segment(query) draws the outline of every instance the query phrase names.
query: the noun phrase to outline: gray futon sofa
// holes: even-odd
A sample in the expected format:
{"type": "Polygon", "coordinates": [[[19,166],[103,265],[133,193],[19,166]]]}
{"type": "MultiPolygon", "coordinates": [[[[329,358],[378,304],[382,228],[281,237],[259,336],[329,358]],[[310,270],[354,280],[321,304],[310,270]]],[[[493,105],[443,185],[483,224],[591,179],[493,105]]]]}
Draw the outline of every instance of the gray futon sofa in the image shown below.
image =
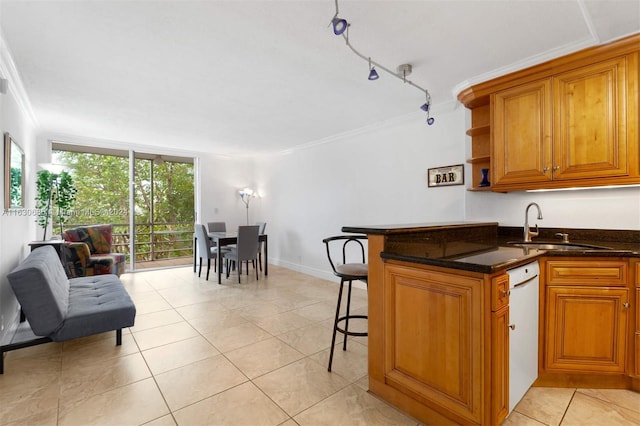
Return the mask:
{"type": "Polygon", "coordinates": [[[120,345],[122,340],[122,328],[134,326],[136,307],[116,275],[101,275],[68,279],[55,249],[50,246],[43,246],[30,253],[7,277],[31,329],[34,339],[0,346],[0,374],[3,373],[3,360],[5,352],[52,341],[58,342],[115,330],[116,334],[116,345],[120,345]]]}

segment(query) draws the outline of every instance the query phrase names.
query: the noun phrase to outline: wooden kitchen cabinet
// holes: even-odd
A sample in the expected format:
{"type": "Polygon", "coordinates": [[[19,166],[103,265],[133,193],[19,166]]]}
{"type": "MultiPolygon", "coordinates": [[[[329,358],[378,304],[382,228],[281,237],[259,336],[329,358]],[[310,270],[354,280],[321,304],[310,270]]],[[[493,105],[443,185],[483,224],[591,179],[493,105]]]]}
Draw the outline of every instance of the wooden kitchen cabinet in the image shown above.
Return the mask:
{"type": "Polygon", "coordinates": [[[492,302],[491,325],[491,396],[492,403],[491,408],[492,418],[495,424],[500,424],[506,417],[509,413],[509,337],[510,333],[509,320],[509,278],[507,274],[492,278],[492,288],[491,292],[492,302]]]}
{"type": "Polygon", "coordinates": [[[629,171],[627,144],[636,143],[638,139],[628,140],[627,125],[634,126],[638,118],[626,115],[627,105],[634,103],[634,95],[627,90],[637,84],[637,54],[623,56],[563,73],[552,78],[554,106],[553,156],[551,162],[546,163],[544,167],[551,167],[553,180],[585,179],[621,176],[627,176],[629,171]],[[626,73],[636,73],[633,77],[626,73]]]}
{"type": "Polygon", "coordinates": [[[623,306],[628,300],[628,290],[615,288],[591,288],[556,286],[547,287],[548,315],[547,327],[545,335],[547,340],[546,353],[546,367],[548,371],[611,372],[623,373],[625,368],[627,310],[623,306]]]}
{"type": "Polygon", "coordinates": [[[545,79],[497,92],[491,96],[491,103],[493,110],[493,119],[492,124],[493,134],[492,155],[493,187],[495,191],[501,189],[508,190],[513,184],[527,184],[552,181],[549,165],[552,161],[551,132],[552,115],[551,96],[551,80],[545,79]]]}
{"type": "Polygon", "coordinates": [[[508,304],[508,277],[504,274],[496,277],[397,262],[384,263],[383,337],[383,386],[377,387],[375,374],[369,379],[373,392],[390,398],[398,397],[389,388],[410,397],[413,403],[404,407],[421,419],[436,422],[442,421],[431,415],[422,417],[415,405],[422,404],[459,424],[500,424],[508,413],[509,381],[508,304]],[[492,299],[498,311],[491,312],[492,299]],[[496,294],[489,296],[489,288],[496,294]]]}
{"type": "Polygon", "coordinates": [[[629,176],[628,142],[627,128],[636,124],[627,122],[627,104],[632,101],[633,95],[628,91],[627,70],[631,64],[636,64],[637,55],[626,55],[607,61],[585,66],[541,80],[500,91],[492,95],[493,121],[492,167],[494,179],[493,190],[500,191],[565,186],[561,181],[582,181],[601,178],[625,177],[629,176]]]}
{"type": "MultiPolygon", "coordinates": [[[[638,129],[638,57],[640,49],[640,33],[613,43],[588,49],[474,86],[460,93],[457,98],[472,111],[472,124],[480,109],[490,105],[490,157],[482,159],[483,168],[490,164],[491,190],[501,192],[518,190],[640,183],[640,149],[638,129]]],[[[472,137],[472,148],[481,140],[473,135],[472,129],[466,133],[472,137]]],[[[473,166],[477,156],[473,155],[469,161],[473,166]]],[[[475,189],[475,180],[471,189],[475,189]]]]}
{"type": "Polygon", "coordinates": [[[481,341],[482,330],[480,318],[481,279],[463,277],[406,266],[385,264],[385,353],[384,372],[387,383],[403,390],[419,399],[434,401],[445,409],[472,421],[481,423],[481,388],[475,384],[482,374],[481,341]]]}
{"type": "Polygon", "coordinates": [[[628,260],[615,260],[581,259],[548,260],[544,262],[545,297],[544,354],[543,364],[545,373],[609,373],[622,375],[626,370],[627,339],[629,314],[628,260]]]}
{"type": "Polygon", "coordinates": [[[632,263],[635,277],[634,281],[635,283],[635,320],[634,341],[635,345],[632,357],[632,363],[634,364],[633,373],[634,378],[633,388],[638,391],[640,391],[640,260],[637,260],[632,263]]]}

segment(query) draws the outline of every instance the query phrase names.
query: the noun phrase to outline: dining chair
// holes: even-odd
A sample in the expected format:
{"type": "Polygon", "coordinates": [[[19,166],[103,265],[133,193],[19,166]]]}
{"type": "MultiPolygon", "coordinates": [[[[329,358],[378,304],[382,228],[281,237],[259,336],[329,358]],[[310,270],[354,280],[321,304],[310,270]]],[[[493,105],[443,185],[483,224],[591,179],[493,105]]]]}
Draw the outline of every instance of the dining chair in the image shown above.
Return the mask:
{"type": "MultiPolygon", "coordinates": [[[[226,222],[208,222],[207,224],[208,232],[226,232],[226,222]]],[[[215,247],[217,246],[215,242],[213,240],[212,242],[212,246],[215,247]]],[[[215,267],[215,263],[214,266],[214,271],[216,270],[215,267]]]]}
{"type": "MultiPolygon", "coordinates": [[[[262,272],[262,254],[264,242],[263,241],[259,241],[258,262],[259,267],[261,272],[262,272]]],[[[259,228],[259,235],[263,235],[265,233],[266,227],[266,222],[257,222],[255,223],[259,228]]]]}
{"type": "MultiPolygon", "coordinates": [[[[228,279],[230,270],[228,262],[230,261],[237,264],[238,278],[238,282],[241,282],[242,261],[246,261],[246,268],[247,278],[249,275],[249,271],[248,267],[249,261],[256,261],[259,249],[259,226],[254,225],[250,226],[239,226],[238,230],[237,243],[236,247],[224,252],[223,255],[227,264],[227,274],[226,275],[228,279]]],[[[256,279],[258,279],[258,272],[257,268],[254,268],[256,272],[256,279]]]]}
{"type": "Polygon", "coordinates": [[[368,265],[365,259],[365,249],[362,241],[367,240],[367,236],[363,235],[341,235],[326,238],[322,241],[325,245],[328,259],[334,274],[341,278],[334,322],[330,354],[328,367],[328,371],[331,372],[336,336],[337,332],[344,334],[343,349],[346,352],[347,342],[347,336],[367,336],[369,332],[359,332],[349,331],[349,321],[353,319],[368,319],[368,315],[355,315],[350,313],[352,285],[352,281],[361,281],[368,284],[368,265]],[[340,316],[344,282],[348,283],[348,290],[346,310],[344,316],[340,316]],[[344,327],[340,326],[344,321],[344,327]],[[338,263],[339,258],[342,262],[338,263]]]}
{"type": "Polygon", "coordinates": [[[226,223],[224,222],[209,222],[207,223],[208,231],[211,232],[226,232],[226,223]]]}
{"type": "MultiPolygon", "coordinates": [[[[198,277],[201,277],[202,264],[202,260],[205,255],[207,258],[207,270],[206,279],[208,281],[211,264],[211,259],[214,259],[214,271],[216,270],[217,264],[217,260],[218,248],[212,245],[212,243],[208,236],[208,232],[203,224],[195,224],[195,231],[197,242],[197,248],[199,259],[198,277]]],[[[222,248],[223,254],[226,248],[222,248]]]]}

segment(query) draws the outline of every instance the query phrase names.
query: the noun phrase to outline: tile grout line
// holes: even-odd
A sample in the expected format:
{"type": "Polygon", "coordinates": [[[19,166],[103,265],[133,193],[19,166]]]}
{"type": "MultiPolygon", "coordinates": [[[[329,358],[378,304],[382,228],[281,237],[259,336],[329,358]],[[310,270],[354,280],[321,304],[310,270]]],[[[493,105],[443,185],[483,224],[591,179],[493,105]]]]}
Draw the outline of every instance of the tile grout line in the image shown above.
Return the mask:
{"type": "Polygon", "coordinates": [[[565,409],[562,417],[558,425],[561,426],[574,399],[575,395],[577,391],[577,387],[573,392],[571,396],[571,398],[565,409]]]}

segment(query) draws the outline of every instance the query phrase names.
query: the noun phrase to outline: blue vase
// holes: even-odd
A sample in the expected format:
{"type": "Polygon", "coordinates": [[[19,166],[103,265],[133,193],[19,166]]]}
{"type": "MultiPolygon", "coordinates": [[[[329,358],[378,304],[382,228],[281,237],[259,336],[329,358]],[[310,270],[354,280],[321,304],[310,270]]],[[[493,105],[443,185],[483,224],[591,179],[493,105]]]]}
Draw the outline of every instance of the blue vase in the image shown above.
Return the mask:
{"type": "Polygon", "coordinates": [[[490,186],[490,183],[488,179],[489,169],[485,168],[483,169],[481,169],[481,173],[482,179],[480,183],[479,182],[479,187],[486,187],[490,186]]]}

